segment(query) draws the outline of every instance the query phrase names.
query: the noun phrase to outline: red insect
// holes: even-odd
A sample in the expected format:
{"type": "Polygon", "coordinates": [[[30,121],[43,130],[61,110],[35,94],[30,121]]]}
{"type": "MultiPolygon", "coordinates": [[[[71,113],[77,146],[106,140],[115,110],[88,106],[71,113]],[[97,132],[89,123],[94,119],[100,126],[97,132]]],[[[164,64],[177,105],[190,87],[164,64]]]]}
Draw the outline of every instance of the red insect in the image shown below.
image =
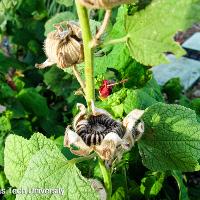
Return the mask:
{"type": "Polygon", "coordinates": [[[112,89],[113,85],[110,86],[109,83],[110,85],[110,81],[106,80],[103,80],[103,82],[99,89],[100,98],[101,97],[106,98],[107,97],[112,93],[112,89]]]}
{"type": "Polygon", "coordinates": [[[99,89],[99,94],[101,98],[107,98],[110,94],[111,96],[113,86],[118,85],[116,84],[124,83],[128,81],[128,79],[126,79],[121,81],[117,83],[113,82],[115,81],[103,80],[103,82],[99,89]]]}

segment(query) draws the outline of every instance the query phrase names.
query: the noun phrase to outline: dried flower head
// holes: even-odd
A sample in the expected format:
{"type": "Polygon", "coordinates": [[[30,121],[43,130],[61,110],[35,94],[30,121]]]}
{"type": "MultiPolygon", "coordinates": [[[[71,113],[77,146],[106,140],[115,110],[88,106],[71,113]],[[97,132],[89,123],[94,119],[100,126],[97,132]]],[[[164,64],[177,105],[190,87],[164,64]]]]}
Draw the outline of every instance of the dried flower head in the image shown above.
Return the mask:
{"type": "Polygon", "coordinates": [[[126,4],[134,2],[134,0],[79,0],[81,4],[89,8],[96,9],[110,9],[116,6],[118,6],[122,4],[126,4]]]}
{"type": "Polygon", "coordinates": [[[44,68],[52,65],[56,63],[59,68],[65,68],[79,63],[82,62],[83,58],[83,46],[82,41],[81,30],[79,26],[76,22],[70,21],[54,25],[56,29],[48,34],[46,39],[44,43],[44,50],[47,57],[47,59],[44,63],[40,64],[36,64],[36,67],[40,68],[44,68]],[[61,25],[65,23],[67,28],[68,29],[64,29],[61,25]]]}
{"type": "MultiPolygon", "coordinates": [[[[111,160],[117,156],[121,156],[124,151],[131,149],[134,144],[135,140],[137,140],[140,135],[144,132],[144,127],[142,122],[138,122],[137,116],[133,117],[132,114],[135,114],[135,112],[126,117],[122,124],[120,121],[114,120],[110,114],[106,111],[102,109],[96,108],[92,102],[92,114],[88,116],[86,112],[86,107],[82,104],[77,105],[80,110],[78,114],[74,119],[73,128],[73,132],[68,126],[65,132],[64,146],[69,147],[74,154],[85,156],[83,155],[89,155],[93,151],[97,152],[100,157],[104,160],[111,160]],[[76,149],[72,148],[76,146],[76,149]]],[[[140,114],[144,112],[141,110],[140,114]]],[[[141,117],[141,115],[138,116],[141,117]]]]}

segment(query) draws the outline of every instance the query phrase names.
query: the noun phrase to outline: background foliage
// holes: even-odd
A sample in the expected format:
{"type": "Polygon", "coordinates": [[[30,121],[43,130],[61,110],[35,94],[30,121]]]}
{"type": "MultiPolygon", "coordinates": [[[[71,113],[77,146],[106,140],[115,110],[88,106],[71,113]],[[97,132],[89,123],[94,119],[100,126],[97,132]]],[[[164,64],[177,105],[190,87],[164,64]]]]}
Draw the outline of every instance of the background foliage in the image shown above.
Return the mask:
{"type": "MultiPolygon", "coordinates": [[[[194,0],[156,0],[150,1],[138,0],[132,4],[114,8],[109,26],[103,37],[104,41],[124,37],[126,42],[96,49],[94,59],[97,106],[106,109],[117,119],[123,119],[133,108],[146,109],[143,118],[145,125],[145,135],[131,151],[126,153],[120,162],[114,167],[112,176],[113,188],[112,200],[131,199],[200,199],[199,189],[200,183],[194,184],[191,177],[192,173],[184,173],[199,170],[199,142],[200,138],[199,111],[199,100],[189,101],[182,93],[182,87],[178,84],[179,80],[171,80],[164,87],[160,88],[149,70],[151,66],[166,62],[166,51],[181,57],[185,52],[172,38],[178,30],[187,28],[200,19],[200,0],[194,0]],[[104,79],[117,82],[128,79],[126,83],[115,86],[110,96],[102,100],[99,96],[98,90],[104,79]],[[163,91],[167,95],[167,99],[163,97],[163,91]],[[174,105],[170,103],[178,103],[181,105],[174,105]]],[[[42,46],[46,35],[53,30],[53,24],[66,20],[77,20],[76,9],[73,0],[1,0],[0,5],[0,19],[1,41],[0,58],[0,105],[4,106],[0,114],[0,187],[8,190],[9,187],[40,187],[55,188],[60,187],[65,189],[65,195],[61,199],[99,199],[87,178],[103,179],[96,160],[86,161],[76,166],[65,159],[71,160],[74,156],[67,148],[63,148],[63,134],[66,126],[72,122],[73,117],[77,112],[76,103],[84,102],[84,97],[73,95],[80,87],[70,69],[62,70],[55,66],[40,71],[34,67],[35,63],[42,63],[45,59],[42,46]]],[[[104,16],[104,10],[90,12],[90,25],[94,35],[104,16]]],[[[15,195],[7,193],[2,198],[8,200],[15,199],[15,195]]],[[[16,195],[16,199],[32,199],[31,196],[16,195]]],[[[79,68],[82,75],[84,65],[80,63],[79,68]]],[[[33,198],[42,199],[40,195],[33,198]]],[[[51,199],[47,195],[44,199],[51,199]]]]}

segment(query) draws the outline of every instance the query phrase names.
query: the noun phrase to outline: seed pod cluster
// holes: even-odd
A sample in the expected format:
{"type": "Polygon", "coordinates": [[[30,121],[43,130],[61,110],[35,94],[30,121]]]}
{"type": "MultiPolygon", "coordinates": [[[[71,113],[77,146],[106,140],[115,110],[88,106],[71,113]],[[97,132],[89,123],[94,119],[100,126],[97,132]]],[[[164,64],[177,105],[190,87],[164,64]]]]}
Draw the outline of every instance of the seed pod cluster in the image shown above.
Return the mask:
{"type": "Polygon", "coordinates": [[[126,4],[134,2],[134,0],[79,0],[82,5],[88,7],[88,8],[97,9],[110,9],[116,6],[118,6],[122,4],[126,4]]]}
{"type": "Polygon", "coordinates": [[[46,39],[44,43],[44,50],[47,57],[48,58],[44,63],[40,64],[36,64],[36,67],[40,68],[44,68],[54,64],[57,64],[58,67],[63,69],[79,63],[82,62],[83,58],[83,46],[82,39],[81,30],[79,26],[76,22],[70,21],[69,22],[65,22],[67,28],[66,30],[60,25],[65,23],[56,24],[55,26],[56,30],[53,31],[48,34],[46,39]]]}
{"type": "Polygon", "coordinates": [[[88,146],[95,145],[100,145],[103,140],[107,134],[112,132],[117,134],[120,138],[123,138],[125,131],[122,125],[118,122],[108,116],[104,114],[100,114],[102,115],[95,116],[91,115],[88,119],[89,120],[82,120],[77,123],[75,130],[76,132],[83,140],[88,146]]]}

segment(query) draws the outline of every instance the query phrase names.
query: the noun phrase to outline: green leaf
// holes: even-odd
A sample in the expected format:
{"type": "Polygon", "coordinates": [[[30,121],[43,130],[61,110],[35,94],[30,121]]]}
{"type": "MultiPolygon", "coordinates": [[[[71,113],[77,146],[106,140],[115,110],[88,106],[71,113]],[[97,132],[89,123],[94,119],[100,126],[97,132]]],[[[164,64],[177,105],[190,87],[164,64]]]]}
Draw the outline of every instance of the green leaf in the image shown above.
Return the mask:
{"type": "Polygon", "coordinates": [[[20,102],[15,99],[15,103],[10,106],[12,107],[8,110],[11,111],[12,115],[12,119],[15,118],[13,119],[27,118],[28,116],[27,112],[24,110],[24,108],[20,102]]]}
{"type": "Polygon", "coordinates": [[[148,81],[144,87],[141,89],[148,94],[153,98],[160,102],[164,102],[163,96],[161,92],[161,89],[156,80],[152,77],[152,79],[148,81]]]}
{"type": "Polygon", "coordinates": [[[39,43],[35,40],[30,40],[28,43],[28,47],[29,49],[32,53],[37,55],[37,54],[40,50],[41,47],[39,43]]]}
{"type": "Polygon", "coordinates": [[[69,94],[74,90],[78,88],[78,85],[76,84],[72,81],[72,77],[64,72],[64,71],[56,67],[51,67],[44,75],[44,81],[45,83],[49,88],[51,90],[58,96],[64,96],[69,97],[69,94]],[[67,90],[66,88],[67,86],[67,90]]]}
{"type": "Polygon", "coordinates": [[[145,127],[145,131],[143,137],[138,141],[138,145],[141,156],[142,156],[143,164],[147,167],[152,170],[159,171],[174,170],[187,171],[192,171],[199,170],[200,168],[198,161],[200,158],[200,125],[197,121],[197,117],[194,111],[179,105],[169,105],[162,103],[158,103],[153,105],[146,109],[144,114],[142,118],[144,121],[145,127]]]}
{"type": "Polygon", "coordinates": [[[73,162],[67,161],[65,157],[62,155],[58,149],[50,150],[45,148],[35,154],[31,160],[24,176],[20,184],[20,188],[24,188],[25,190],[37,188],[43,189],[60,188],[63,192],[63,194],[44,194],[40,193],[20,195],[20,194],[16,196],[16,200],[38,200],[36,199],[45,200],[53,199],[66,200],[83,200],[88,199],[99,200],[98,196],[94,189],[92,188],[90,183],[82,176],[81,176],[80,172],[74,164],[73,162]]]}
{"type": "Polygon", "coordinates": [[[9,132],[10,132],[11,128],[10,120],[4,116],[0,117],[0,165],[3,166],[4,164],[4,142],[6,137],[9,132]]]}
{"type": "Polygon", "coordinates": [[[17,97],[27,111],[32,113],[36,116],[40,117],[44,117],[48,115],[49,113],[49,109],[45,98],[38,93],[35,88],[28,88],[26,89],[22,89],[18,95],[17,97]]]}
{"type": "Polygon", "coordinates": [[[200,114],[200,98],[196,98],[192,99],[190,103],[190,107],[194,110],[196,110],[194,111],[198,114],[200,114]]]}
{"type": "Polygon", "coordinates": [[[0,99],[12,98],[16,95],[16,91],[12,90],[11,87],[9,87],[7,83],[1,82],[0,83],[0,99]]]}
{"type": "Polygon", "coordinates": [[[178,43],[174,42],[173,38],[175,34],[178,30],[183,30],[189,27],[200,19],[200,5],[200,0],[161,0],[154,1],[148,6],[145,9],[135,13],[133,16],[127,16],[125,24],[126,29],[127,33],[127,43],[130,53],[137,61],[146,65],[152,66],[168,62],[164,53],[169,52],[173,53],[178,57],[186,53],[185,52],[178,43]]]}
{"type": "Polygon", "coordinates": [[[65,12],[58,13],[47,21],[45,24],[45,35],[46,37],[48,33],[56,29],[54,27],[53,25],[59,23],[63,21],[75,20],[75,17],[73,13],[71,12],[67,12],[69,11],[65,12]]]}
{"type": "Polygon", "coordinates": [[[152,78],[152,71],[151,71],[145,66],[137,62],[136,60],[132,59],[131,58],[131,62],[124,68],[119,69],[122,75],[122,79],[128,79],[128,80],[124,85],[129,88],[135,88],[133,87],[139,88],[144,87],[147,82],[152,78]]]}
{"type": "Polygon", "coordinates": [[[110,68],[121,69],[125,68],[130,62],[132,60],[130,56],[127,48],[125,44],[118,44],[114,46],[111,52],[107,55],[105,55],[101,57],[95,57],[94,59],[95,67],[95,76],[105,73],[108,67],[110,68]]]}
{"type": "Polygon", "coordinates": [[[182,87],[180,78],[173,78],[169,80],[168,80],[163,87],[162,91],[166,93],[167,97],[167,100],[171,103],[178,99],[180,99],[182,91],[183,91],[183,85],[182,87]]]}
{"type": "Polygon", "coordinates": [[[110,33],[108,33],[108,35],[106,39],[113,39],[122,37],[126,35],[126,31],[124,26],[123,25],[125,22],[126,17],[128,10],[126,6],[120,6],[118,10],[117,16],[116,18],[116,22],[113,27],[110,33]]]}
{"type": "Polygon", "coordinates": [[[12,131],[16,134],[22,136],[26,138],[29,138],[32,134],[32,127],[31,122],[25,119],[12,119],[11,121],[12,127],[12,131]]]}
{"type": "Polygon", "coordinates": [[[0,131],[1,133],[10,131],[11,129],[11,125],[9,119],[3,116],[1,117],[0,118],[0,131]]]}
{"type": "Polygon", "coordinates": [[[112,196],[111,200],[124,200],[125,198],[125,192],[123,187],[119,187],[114,193],[112,196]]]}
{"type": "Polygon", "coordinates": [[[73,0],[56,0],[57,3],[64,5],[67,7],[69,7],[73,5],[73,0]]]}
{"type": "Polygon", "coordinates": [[[132,110],[137,108],[138,109],[144,109],[156,103],[157,103],[157,101],[144,91],[142,90],[144,89],[137,89],[135,90],[128,90],[127,92],[127,96],[125,100],[124,101],[124,109],[127,114],[132,111],[132,110]]]}
{"type": "Polygon", "coordinates": [[[17,60],[13,58],[9,57],[5,57],[1,52],[0,55],[0,72],[4,73],[4,74],[8,73],[9,69],[11,68],[24,70],[25,69],[25,65],[17,60]]]}
{"type": "Polygon", "coordinates": [[[0,189],[5,189],[6,185],[8,182],[8,181],[5,176],[5,174],[2,170],[0,173],[0,189]]]}
{"type": "Polygon", "coordinates": [[[112,111],[113,109],[114,117],[118,118],[122,118],[123,116],[124,108],[123,104],[121,104],[111,107],[112,111]]]}
{"type": "Polygon", "coordinates": [[[97,32],[98,29],[99,31],[99,29],[101,25],[102,24],[98,21],[94,21],[96,20],[89,19],[90,29],[93,36],[95,36],[97,32]]]}
{"type": "Polygon", "coordinates": [[[184,184],[183,181],[182,173],[179,171],[177,171],[173,170],[172,172],[171,170],[172,176],[176,179],[179,189],[179,200],[188,200],[190,199],[188,195],[187,188],[184,184]]]}
{"type": "Polygon", "coordinates": [[[33,155],[43,148],[45,147],[49,149],[50,150],[57,148],[53,142],[42,135],[43,134],[36,133],[29,139],[31,140],[27,140],[20,136],[14,135],[9,135],[6,140],[5,144],[4,159],[5,166],[4,170],[7,178],[12,186],[18,187],[25,172],[29,163],[29,162],[33,155]]]}
{"type": "Polygon", "coordinates": [[[123,102],[127,95],[127,90],[126,88],[122,88],[122,89],[112,94],[105,100],[101,102],[97,102],[97,106],[103,108],[107,110],[113,115],[116,117],[122,117],[123,113],[124,113],[124,109],[123,102]]]}
{"type": "Polygon", "coordinates": [[[143,178],[142,177],[140,188],[141,193],[145,195],[148,199],[149,196],[149,198],[153,196],[155,196],[159,193],[162,188],[163,182],[164,182],[165,174],[166,173],[160,172],[153,172],[149,174],[143,178]]]}

